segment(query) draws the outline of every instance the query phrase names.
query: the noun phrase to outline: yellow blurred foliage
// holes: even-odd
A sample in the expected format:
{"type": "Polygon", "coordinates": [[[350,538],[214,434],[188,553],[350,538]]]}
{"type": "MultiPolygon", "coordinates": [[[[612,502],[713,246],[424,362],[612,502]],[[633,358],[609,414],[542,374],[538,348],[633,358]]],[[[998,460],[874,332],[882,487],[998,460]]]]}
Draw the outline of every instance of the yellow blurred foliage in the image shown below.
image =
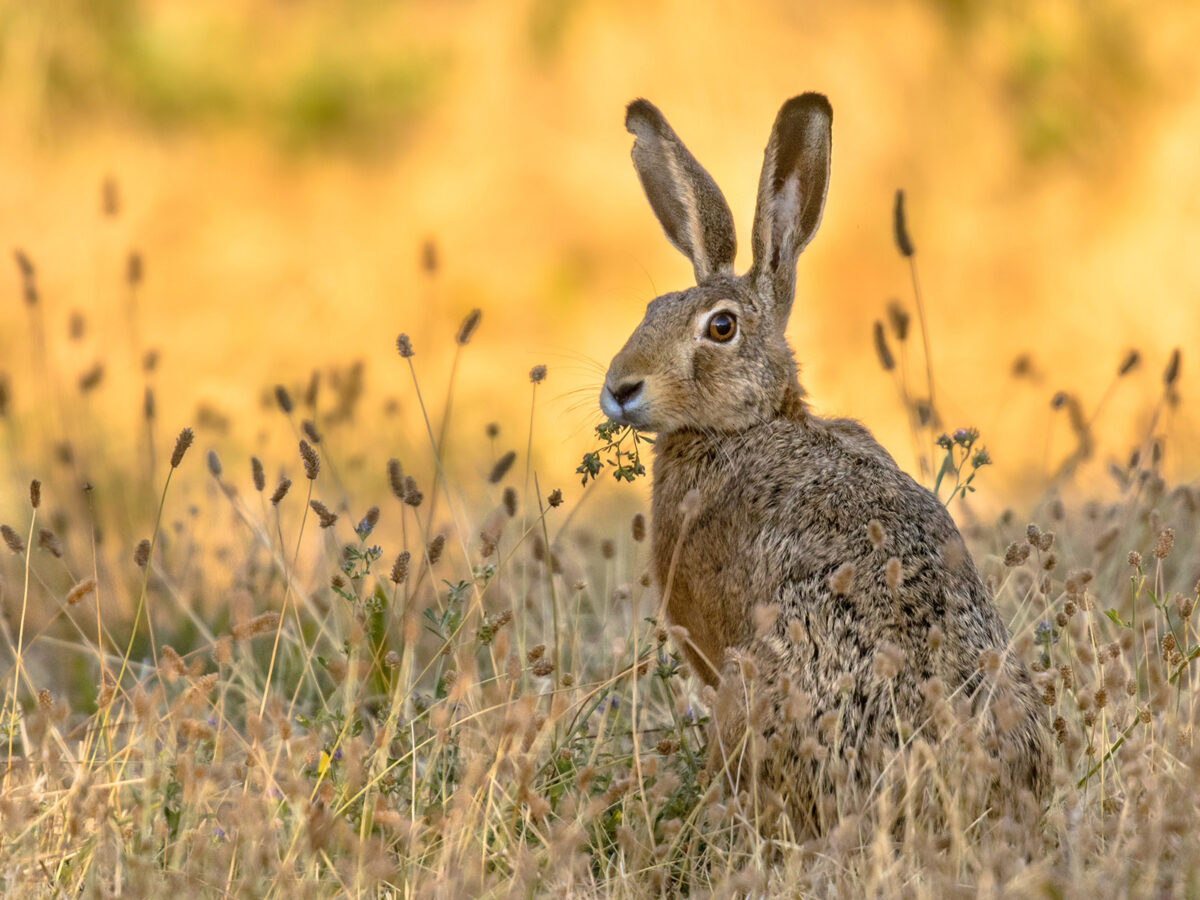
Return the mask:
{"type": "Polygon", "coordinates": [[[1073,445],[1066,418],[1050,406],[1056,390],[1076,393],[1088,414],[1101,402],[1127,349],[1139,347],[1145,360],[1104,402],[1099,455],[1124,455],[1145,436],[1171,348],[1183,346],[1182,404],[1158,418],[1175,477],[1197,471],[1194,338],[1200,333],[1200,258],[1194,251],[1200,208],[1199,8],[1167,2],[973,4],[954,0],[891,3],[441,2],[342,4],[248,0],[218,4],[115,1],[3,5],[0,21],[0,245],[22,249],[36,265],[50,367],[37,367],[15,265],[0,278],[0,365],[23,417],[53,433],[47,390],[68,391],[99,360],[106,368],[88,415],[117,453],[137,447],[143,384],[136,358],[149,347],[161,352],[154,380],[165,442],[204,405],[232,429],[206,442],[251,453],[262,443],[264,397],[276,383],[303,385],[312,369],[366,361],[369,424],[394,396],[403,414],[373,434],[385,454],[423,445],[424,429],[393,339],[411,333],[424,386],[439,405],[458,321],[477,306],[484,320],[459,369],[452,448],[482,444],[485,421],[505,422],[505,440],[523,450],[533,364],[550,366],[539,400],[541,467],[565,488],[600,416],[594,402],[603,370],[655,294],[688,285],[691,267],[662,237],[629,164],[623,105],[638,95],[653,99],[727,194],[746,246],[763,143],[780,102],[803,89],[827,92],[835,109],[833,179],[822,231],[802,258],[791,336],[817,409],[862,419],[910,470],[913,447],[892,379],[876,362],[870,330],[893,296],[912,309],[910,273],[891,242],[892,192],[906,189],[944,427],[977,426],[997,463],[993,484],[1037,488],[1073,445]],[[144,260],[144,280],[131,295],[124,279],[130,251],[144,260]],[[120,209],[104,215],[101,184],[112,178],[120,209]],[[423,272],[421,246],[436,245],[437,273],[423,272]],[[67,337],[74,312],[87,319],[82,339],[67,337]],[[1011,374],[1020,355],[1030,355],[1025,376],[1011,374]]]}

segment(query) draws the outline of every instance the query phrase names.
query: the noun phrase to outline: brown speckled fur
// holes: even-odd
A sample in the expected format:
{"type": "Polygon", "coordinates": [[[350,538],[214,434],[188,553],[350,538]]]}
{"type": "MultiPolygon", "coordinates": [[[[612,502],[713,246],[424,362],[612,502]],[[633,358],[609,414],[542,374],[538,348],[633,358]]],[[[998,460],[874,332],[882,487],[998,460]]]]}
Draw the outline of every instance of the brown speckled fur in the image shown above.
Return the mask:
{"type": "Polygon", "coordinates": [[[1021,796],[1044,800],[1049,785],[1049,746],[1042,707],[1024,665],[1008,650],[1009,635],[945,507],[904,472],[863,426],[850,420],[818,418],[808,410],[784,332],[791,309],[797,257],[817,229],[828,183],[832,113],[824,97],[808,93],[783,105],[767,147],[754,229],[754,263],[746,276],[733,275],[733,220],[718,189],[653,106],[642,100],[630,105],[626,124],[636,137],[633,161],[671,241],[694,260],[698,286],[657,298],[610,368],[602,401],[611,416],[658,434],[653,471],[652,530],[655,576],[682,648],[697,675],[716,689],[714,744],[709,753],[738,785],[751,774],[748,759],[758,759],[758,782],[780,795],[798,828],[827,828],[820,800],[833,789],[828,770],[799,748],[814,738],[849,767],[850,783],[869,788],[892,753],[913,730],[935,746],[940,733],[928,714],[931,685],[969,705],[979,734],[995,765],[987,800],[996,809],[1021,796]],[[726,344],[706,337],[706,323],[716,310],[737,316],[738,333],[726,344]],[[877,652],[886,646],[903,661],[894,676],[876,666],[877,652]],[[745,753],[747,711],[767,750],[745,753]],[[993,675],[980,672],[981,653],[998,650],[1003,661],[993,675]],[[893,556],[901,561],[902,579],[893,590],[884,571],[893,556]],[[886,541],[877,549],[867,533],[872,518],[882,526],[886,541]],[[631,400],[617,407],[613,391],[641,383],[631,400]],[[836,594],[830,580],[847,562],[854,568],[836,594]],[[700,500],[685,522],[681,506],[694,489],[700,500]]]}

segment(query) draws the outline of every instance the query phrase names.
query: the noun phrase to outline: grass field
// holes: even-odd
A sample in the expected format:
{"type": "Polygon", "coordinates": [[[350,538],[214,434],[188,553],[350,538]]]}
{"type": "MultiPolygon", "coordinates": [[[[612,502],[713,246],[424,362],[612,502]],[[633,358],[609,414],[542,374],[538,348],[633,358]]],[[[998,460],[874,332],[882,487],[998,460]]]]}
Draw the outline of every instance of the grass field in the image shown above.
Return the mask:
{"type": "MultiPolygon", "coordinates": [[[[1057,737],[1053,798],[1042,819],[964,818],[991,765],[963,711],[931,689],[929,714],[950,723],[945,740],[930,747],[916,730],[870,792],[839,791],[826,811],[834,827],[821,837],[794,833],[755,784],[734,796],[706,764],[707,695],[688,674],[671,642],[647,573],[646,521],[634,503],[593,500],[596,482],[567,505],[557,484],[577,473],[533,470],[529,451],[556,426],[537,420],[539,394],[554,371],[529,372],[527,421],[488,423],[472,447],[447,448],[457,367],[489,320],[472,313],[446,341],[451,369],[448,393],[432,404],[418,372],[423,349],[400,335],[391,377],[425,424],[403,458],[388,460],[387,419],[396,409],[366,410],[361,370],[351,365],[264,392],[257,457],[223,461],[217,448],[229,426],[214,413],[169,440],[153,400],[154,360],[139,360],[147,392],[133,466],[109,453],[89,405],[95,384],[48,370],[47,337],[38,330],[37,268],[18,258],[40,379],[36,404],[16,404],[6,384],[0,418],[9,478],[31,480],[28,501],[5,512],[0,580],[5,658],[1,878],[9,895],[450,896],[1082,896],[1192,896],[1200,887],[1196,858],[1195,609],[1200,571],[1200,489],[1165,483],[1160,466],[1169,446],[1157,423],[1180,399],[1181,356],[1173,355],[1149,404],[1151,429],[1094,500],[1066,505],[1057,496],[1100,421],[1077,410],[1080,449],[1047,475],[1054,491],[1025,511],[982,521],[962,499],[987,471],[976,433],[954,433],[935,447],[903,368],[892,368],[914,417],[914,439],[949,502],[1037,680],[1057,737]]],[[[915,338],[898,314],[876,335],[883,364],[915,338]]],[[[613,458],[634,479],[636,461],[600,449],[598,478],[608,480],[613,458]]],[[[1134,353],[1114,368],[1114,387],[1143,361],[1134,353]]],[[[836,756],[821,738],[811,749],[837,773],[836,756]]]]}
{"type": "Polygon", "coordinates": [[[921,0],[824,12],[765,2],[698,16],[693,4],[486,3],[308,4],[68,0],[0,6],[0,632],[0,891],[11,897],[1191,897],[1200,896],[1200,748],[1195,730],[1200,672],[1200,491],[1195,368],[1197,55],[1200,15],[1171,2],[979,5],[921,0]],[[868,792],[844,781],[836,734],[817,733],[805,748],[839,786],[822,805],[823,834],[793,829],[766,785],[727,786],[707,747],[712,697],[682,663],[649,573],[647,443],[596,427],[602,372],[654,293],[681,285],[689,268],[662,238],[630,168],[620,110],[635,95],[654,98],[725,189],[745,237],[769,119],[786,95],[825,90],[836,107],[833,182],[821,234],[802,260],[791,338],[818,411],[862,418],[902,464],[946,502],[1038,685],[1055,741],[1052,799],[1018,819],[977,812],[994,762],[956,698],[929,684],[928,713],[946,738],[930,745],[915,722],[868,792]],[[908,187],[921,277],[893,247],[888,216],[897,184],[908,187]]]}

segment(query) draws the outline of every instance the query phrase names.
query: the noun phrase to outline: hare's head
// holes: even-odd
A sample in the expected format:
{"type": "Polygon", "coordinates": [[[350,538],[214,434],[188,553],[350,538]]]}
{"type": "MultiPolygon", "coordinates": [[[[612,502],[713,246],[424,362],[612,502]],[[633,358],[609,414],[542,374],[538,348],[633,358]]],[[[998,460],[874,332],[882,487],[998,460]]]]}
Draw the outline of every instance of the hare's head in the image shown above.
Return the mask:
{"type": "Polygon", "coordinates": [[[832,110],[824,95],[808,93],[787,101],[778,114],[765,153],[753,230],[753,259],[750,271],[739,277],[733,271],[736,243],[732,214],[720,190],[679,139],[656,107],[642,99],[629,105],[625,125],[635,137],[632,159],[648,198],[670,241],[693,262],[697,286],[655,298],[649,305],[644,319],[611,363],[601,395],[601,408],[611,419],[662,434],[685,428],[728,432],[741,430],[778,415],[790,388],[797,391],[795,362],[784,335],[794,296],[797,258],[819,226],[829,179],[832,110]]]}

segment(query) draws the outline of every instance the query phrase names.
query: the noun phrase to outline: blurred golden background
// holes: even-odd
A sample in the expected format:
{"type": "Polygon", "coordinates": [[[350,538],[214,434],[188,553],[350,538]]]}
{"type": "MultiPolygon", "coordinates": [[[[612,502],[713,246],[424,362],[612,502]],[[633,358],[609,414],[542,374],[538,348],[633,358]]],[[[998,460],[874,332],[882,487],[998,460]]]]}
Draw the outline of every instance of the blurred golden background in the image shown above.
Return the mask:
{"type": "MultiPolygon", "coordinates": [[[[9,393],[10,445],[34,433],[113,463],[144,451],[143,381],[155,389],[160,464],[180,426],[197,425],[199,446],[240,462],[285,429],[269,407],[274,384],[300,389],[316,369],[354,390],[354,360],[363,361],[358,447],[344,457],[420,456],[429,473],[428,439],[394,337],[411,333],[423,386],[440,411],[458,324],[471,308],[483,309],[482,325],[460,362],[448,455],[486,473],[484,423],[502,421],[501,445],[524,451],[530,404],[529,367],[547,363],[533,442],[544,481],[577,493],[574,465],[592,447],[600,374],[655,294],[688,285],[691,267],[662,237],[630,165],[622,108],[634,96],[652,99],[725,191],[740,229],[744,267],[762,146],[781,101],[806,89],[827,92],[835,108],[833,177],[822,230],[801,260],[791,336],[817,409],[862,419],[909,470],[915,465],[905,410],[874,352],[870,331],[892,297],[913,309],[909,269],[892,244],[892,193],[905,188],[944,427],[978,426],[996,464],[981,480],[1002,504],[1035,493],[1076,444],[1067,415],[1050,403],[1057,391],[1073,393],[1097,432],[1097,453],[1079,477],[1089,483],[1151,432],[1166,435],[1168,473],[1195,478],[1200,432],[1191,399],[1200,316],[1200,171],[1195,163],[1200,132],[1200,7],[1179,3],[914,0],[885,4],[618,2],[563,1],[350,3],[255,0],[204,4],[157,0],[13,1],[0,6],[0,245],[22,251],[36,268],[37,304],[23,303],[21,271],[12,263],[0,279],[0,388],[9,393]],[[1184,348],[1177,403],[1162,404],[1162,371],[1174,347],[1184,348]],[[1143,362],[1113,387],[1117,366],[1132,347],[1143,362]],[[138,360],[157,349],[158,365],[147,376],[138,360]]],[[[18,508],[29,472],[0,483],[0,510],[18,508]]]]}

